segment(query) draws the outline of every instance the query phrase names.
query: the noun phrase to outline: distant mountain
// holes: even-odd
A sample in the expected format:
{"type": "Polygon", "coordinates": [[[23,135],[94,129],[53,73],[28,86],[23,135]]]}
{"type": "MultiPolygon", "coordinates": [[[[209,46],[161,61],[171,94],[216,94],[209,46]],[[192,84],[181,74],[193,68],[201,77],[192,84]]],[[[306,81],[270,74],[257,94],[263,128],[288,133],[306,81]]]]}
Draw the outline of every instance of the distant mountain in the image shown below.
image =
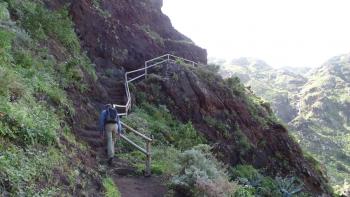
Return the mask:
{"type": "Polygon", "coordinates": [[[285,69],[275,69],[271,67],[264,62],[263,61],[250,58],[240,58],[230,62],[232,63],[221,66],[220,74],[225,78],[233,76],[239,77],[244,84],[249,87],[258,95],[271,102],[272,107],[279,117],[285,122],[289,122],[297,116],[296,98],[301,89],[301,86],[307,82],[308,79],[299,74],[297,74],[285,69]]]}
{"type": "Polygon", "coordinates": [[[235,76],[239,77],[243,83],[254,91],[258,95],[271,102],[271,106],[281,120],[288,124],[302,147],[310,152],[320,160],[327,168],[332,184],[342,184],[345,179],[350,180],[350,55],[343,55],[334,57],[318,68],[313,70],[308,68],[304,69],[285,68],[281,69],[274,69],[262,61],[250,58],[241,58],[234,60],[229,64],[222,66],[220,72],[224,78],[235,76]]]}

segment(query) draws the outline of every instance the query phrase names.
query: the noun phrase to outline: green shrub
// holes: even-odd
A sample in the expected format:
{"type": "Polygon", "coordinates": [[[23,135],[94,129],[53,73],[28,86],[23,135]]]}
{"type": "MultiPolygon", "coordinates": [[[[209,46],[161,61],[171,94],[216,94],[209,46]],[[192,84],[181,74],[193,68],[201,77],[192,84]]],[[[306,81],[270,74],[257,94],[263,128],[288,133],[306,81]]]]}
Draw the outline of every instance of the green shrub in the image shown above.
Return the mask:
{"type": "Polygon", "coordinates": [[[177,189],[181,189],[183,191],[187,191],[191,193],[195,196],[231,196],[234,192],[236,188],[236,184],[232,182],[229,182],[225,169],[215,158],[210,152],[210,147],[206,145],[200,145],[188,150],[183,152],[179,157],[177,161],[181,167],[176,173],[171,182],[173,187],[177,189]]]}
{"type": "Polygon", "coordinates": [[[306,195],[300,192],[302,189],[302,185],[299,185],[297,179],[288,177],[283,178],[279,177],[273,178],[267,176],[263,176],[260,172],[250,165],[238,165],[233,168],[231,168],[230,172],[231,180],[239,181],[238,182],[245,187],[240,188],[235,194],[237,197],[241,195],[244,196],[248,196],[252,195],[257,196],[292,196],[295,194],[306,195]]]}
{"type": "Polygon", "coordinates": [[[205,142],[203,137],[198,134],[198,131],[196,131],[191,122],[186,123],[188,124],[179,124],[177,128],[173,131],[174,135],[174,145],[179,148],[183,150],[185,150],[197,145],[205,142]]]}
{"type": "Polygon", "coordinates": [[[243,186],[239,187],[238,187],[237,191],[234,193],[234,197],[254,197],[254,193],[253,190],[255,189],[247,187],[241,187],[243,186]]]}
{"type": "Polygon", "coordinates": [[[282,194],[283,197],[289,197],[293,196],[293,195],[301,192],[303,188],[303,184],[300,184],[300,181],[294,177],[287,177],[283,178],[279,177],[276,177],[276,181],[279,189],[282,194]]]}
{"type": "Polygon", "coordinates": [[[231,179],[234,180],[238,178],[245,178],[249,180],[250,181],[254,181],[258,179],[261,176],[259,172],[253,166],[249,165],[238,165],[233,168],[232,167],[230,172],[231,176],[231,179]]]}
{"type": "Polygon", "coordinates": [[[233,94],[239,96],[244,96],[245,94],[245,90],[246,92],[244,85],[241,83],[239,78],[237,77],[230,77],[225,80],[226,85],[230,88],[233,94]]]}

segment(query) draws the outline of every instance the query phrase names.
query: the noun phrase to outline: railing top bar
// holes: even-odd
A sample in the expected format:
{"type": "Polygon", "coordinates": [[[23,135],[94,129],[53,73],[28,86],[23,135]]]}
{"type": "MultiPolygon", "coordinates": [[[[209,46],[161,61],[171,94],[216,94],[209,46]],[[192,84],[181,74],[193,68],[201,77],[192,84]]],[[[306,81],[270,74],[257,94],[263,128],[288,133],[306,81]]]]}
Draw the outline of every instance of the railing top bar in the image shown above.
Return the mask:
{"type": "Polygon", "coordinates": [[[126,71],[126,75],[140,71],[145,70],[144,66],[143,68],[138,69],[127,72],[126,71]]]}
{"type": "Polygon", "coordinates": [[[167,59],[165,60],[164,60],[160,62],[158,62],[149,66],[145,67],[147,68],[150,68],[156,66],[165,62],[169,60],[167,59]]]}
{"type": "Polygon", "coordinates": [[[122,125],[133,132],[146,140],[150,142],[153,141],[152,139],[137,131],[129,126],[122,122],[121,123],[122,125]]]}
{"type": "Polygon", "coordinates": [[[181,60],[193,63],[197,65],[199,65],[199,63],[193,61],[180,57],[173,55],[169,55],[172,57],[176,58],[177,59],[181,59],[181,60]]]}
{"type": "Polygon", "coordinates": [[[138,79],[144,76],[145,76],[145,74],[141,74],[143,75],[140,75],[134,78],[127,81],[128,83],[138,79]]]}
{"type": "Polygon", "coordinates": [[[126,105],[121,105],[113,104],[113,107],[118,107],[123,108],[121,107],[126,107],[126,105]]]}
{"type": "Polygon", "coordinates": [[[169,55],[171,54],[166,54],[161,56],[145,61],[147,62],[144,63],[148,64],[146,63],[151,62],[155,60],[160,59],[169,55]]]}

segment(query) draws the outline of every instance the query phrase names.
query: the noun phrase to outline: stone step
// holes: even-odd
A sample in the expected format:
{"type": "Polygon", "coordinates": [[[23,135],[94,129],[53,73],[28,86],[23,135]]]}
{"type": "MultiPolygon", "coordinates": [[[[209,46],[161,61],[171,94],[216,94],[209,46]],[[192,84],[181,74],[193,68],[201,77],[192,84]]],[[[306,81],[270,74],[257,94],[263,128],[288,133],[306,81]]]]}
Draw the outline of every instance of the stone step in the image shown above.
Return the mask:
{"type": "Polygon", "coordinates": [[[89,130],[88,131],[92,130],[93,132],[93,130],[98,131],[99,129],[97,125],[97,121],[96,120],[96,125],[89,125],[85,127],[85,130],[89,130]]]}
{"type": "Polygon", "coordinates": [[[104,147],[105,145],[105,144],[102,140],[94,138],[90,138],[82,137],[82,139],[88,143],[91,147],[95,148],[104,147]]]}
{"type": "Polygon", "coordinates": [[[87,130],[83,131],[80,131],[80,133],[78,135],[83,137],[86,138],[98,139],[100,136],[100,132],[97,130],[92,130],[88,131],[87,130]]]}

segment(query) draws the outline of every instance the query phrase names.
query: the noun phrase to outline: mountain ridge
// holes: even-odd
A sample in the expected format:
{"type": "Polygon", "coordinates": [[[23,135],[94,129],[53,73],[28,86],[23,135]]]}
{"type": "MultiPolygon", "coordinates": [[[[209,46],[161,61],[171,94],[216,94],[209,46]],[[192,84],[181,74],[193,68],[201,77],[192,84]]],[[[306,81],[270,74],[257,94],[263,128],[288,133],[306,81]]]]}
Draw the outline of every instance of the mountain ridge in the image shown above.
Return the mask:
{"type": "Polygon", "coordinates": [[[297,137],[303,148],[311,152],[319,159],[324,162],[329,170],[333,184],[342,185],[344,180],[350,178],[345,172],[336,170],[336,165],[340,169],[349,169],[349,163],[345,160],[339,160],[337,164],[337,155],[344,155],[338,158],[349,157],[347,142],[349,130],[349,93],[349,54],[332,57],[319,67],[300,74],[297,70],[294,74],[293,70],[283,71],[285,69],[256,70],[252,69],[248,70],[244,70],[239,67],[242,65],[227,65],[222,67],[222,73],[226,73],[225,77],[235,76],[240,77],[245,85],[250,86],[256,94],[271,102],[273,109],[282,120],[287,123],[297,137]],[[321,144],[321,148],[317,147],[321,144]],[[344,168],[343,165],[348,166],[344,168]]]}

